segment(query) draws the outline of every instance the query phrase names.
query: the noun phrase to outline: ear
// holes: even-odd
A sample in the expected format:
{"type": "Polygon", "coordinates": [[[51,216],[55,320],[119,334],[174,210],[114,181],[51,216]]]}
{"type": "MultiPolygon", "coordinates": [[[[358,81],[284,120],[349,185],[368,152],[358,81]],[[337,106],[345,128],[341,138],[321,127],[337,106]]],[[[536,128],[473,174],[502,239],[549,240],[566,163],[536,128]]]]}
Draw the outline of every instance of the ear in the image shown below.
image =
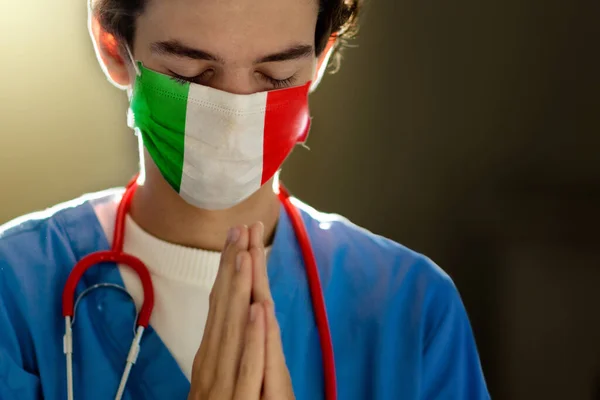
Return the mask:
{"type": "Polygon", "coordinates": [[[105,31],[100,24],[97,18],[90,14],[89,21],[89,27],[90,33],[94,46],[97,58],[107,78],[116,86],[122,89],[130,85],[131,80],[127,64],[124,60],[119,49],[119,43],[115,36],[105,31]]]}
{"type": "Polygon", "coordinates": [[[332,34],[330,37],[326,46],[322,53],[319,56],[317,60],[317,66],[315,71],[315,75],[313,79],[313,83],[311,85],[310,92],[314,91],[317,87],[322,79],[329,63],[329,60],[332,54],[338,39],[336,34],[332,34]]]}

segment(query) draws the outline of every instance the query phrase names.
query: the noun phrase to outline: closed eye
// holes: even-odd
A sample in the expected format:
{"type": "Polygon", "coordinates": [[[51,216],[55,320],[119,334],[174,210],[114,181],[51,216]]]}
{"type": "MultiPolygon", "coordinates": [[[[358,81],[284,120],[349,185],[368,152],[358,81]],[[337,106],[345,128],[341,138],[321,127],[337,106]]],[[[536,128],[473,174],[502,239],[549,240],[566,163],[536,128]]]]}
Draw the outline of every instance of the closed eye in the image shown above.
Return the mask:
{"type": "Polygon", "coordinates": [[[270,84],[276,89],[278,89],[292,86],[296,80],[296,76],[294,75],[288,78],[284,79],[276,79],[264,74],[260,73],[259,74],[260,78],[270,84]]]}
{"type": "Polygon", "coordinates": [[[195,83],[202,84],[202,81],[210,78],[214,72],[211,68],[198,75],[193,77],[186,77],[178,74],[170,70],[169,71],[170,78],[174,81],[180,84],[184,85],[190,83],[195,83]]]}
{"type": "MultiPolygon", "coordinates": [[[[203,84],[203,81],[210,78],[214,72],[214,71],[210,69],[197,76],[193,77],[186,77],[178,74],[172,71],[169,71],[170,77],[172,80],[182,85],[185,85],[189,83],[194,83],[203,84]]],[[[296,76],[294,75],[284,79],[277,79],[262,73],[257,72],[259,78],[270,85],[275,89],[279,89],[289,87],[293,85],[296,80],[296,76]]]]}

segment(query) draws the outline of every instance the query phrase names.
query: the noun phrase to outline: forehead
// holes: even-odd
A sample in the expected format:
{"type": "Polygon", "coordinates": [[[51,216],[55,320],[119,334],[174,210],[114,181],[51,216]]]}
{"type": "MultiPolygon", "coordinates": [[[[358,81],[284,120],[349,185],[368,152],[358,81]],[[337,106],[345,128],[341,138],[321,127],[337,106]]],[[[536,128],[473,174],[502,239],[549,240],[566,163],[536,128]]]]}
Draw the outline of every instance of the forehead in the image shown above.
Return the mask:
{"type": "Polygon", "coordinates": [[[243,51],[270,51],[274,48],[295,44],[300,41],[310,44],[314,41],[314,37],[318,12],[318,0],[148,0],[144,13],[137,19],[137,35],[139,39],[148,42],[168,40],[180,40],[191,46],[197,45],[206,50],[243,51]]]}

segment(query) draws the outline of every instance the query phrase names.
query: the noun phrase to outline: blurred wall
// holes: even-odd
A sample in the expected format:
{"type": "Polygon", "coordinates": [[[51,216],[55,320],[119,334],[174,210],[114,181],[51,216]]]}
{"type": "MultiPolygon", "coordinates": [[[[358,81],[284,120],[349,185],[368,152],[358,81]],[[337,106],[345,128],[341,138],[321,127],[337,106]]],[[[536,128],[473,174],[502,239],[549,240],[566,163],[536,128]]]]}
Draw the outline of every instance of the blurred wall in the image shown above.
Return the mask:
{"type": "Polygon", "coordinates": [[[0,211],[0,222],[80,195],[84,193],[122,184],[136,169],[136,139],[126,125],[127,96],[108,84],[97,63],[87,29],[86,1],[61,0],[55,1],[29,0],[10,1],[2,0],[0,4],[0,40],[1,58],[0,91],[0,197],[2,204],[0,211]]]}
{"type": "MultiPolygon", "coordinates": [[[[600,277],[599,236],[600,166],[598,160],[600,117],[600,64],[598,55],[600,2],[588,0],[560,1],[509,0],[444,2],[370,0],[357,48],[348,49],[340,73],[327,78],[311,101],[314,124],[309,140],[310,152],[299,148],[289,161],[282,175],[295,194],[318,208],[343,214],[359,224],[428,254],[452,275],[469,311],[491,393],[497,399],[600,399],[600,277]]],[[[3,72],[0,77],[0,165],[1,221],[92,191],[124,184],[137,167],[136,140],[125,124],[126,96],[109,85],[98,68],[87,33],[84,1],[4,0],[0,15],[0,42],[3,72]]]]}

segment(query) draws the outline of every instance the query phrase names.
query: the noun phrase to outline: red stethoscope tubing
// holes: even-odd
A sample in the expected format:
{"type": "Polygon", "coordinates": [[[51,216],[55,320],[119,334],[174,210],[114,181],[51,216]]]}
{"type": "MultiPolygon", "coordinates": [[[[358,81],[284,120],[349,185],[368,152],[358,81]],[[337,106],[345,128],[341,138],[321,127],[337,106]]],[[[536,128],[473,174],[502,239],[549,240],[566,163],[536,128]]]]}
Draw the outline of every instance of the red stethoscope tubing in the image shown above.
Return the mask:
{"type": "Polygon", "coordinates": [[[125,217],[128,213],[133,195],[137,187],[136,179],[132,179],[127,186],[125,193],[118,207],[113,239],[113,244],[111,250],[96,252],[88,255],[81,259],[75,266],[71,272],[67,280],[63,291],[62,302],[62,307],[63,317],[74,317],[74,296],[76,287],[84,273],[94,265],[107,262],[125,265],[133,269],[138,275],[142,285],[144,298],[143,304],[139,313],[136,325],[147,328],[154,305],[154,292],[151,278],[148,270],[144,263],[136,257],[123,252],[123,248],[125,217]]]}
{"type": "Polygon", "coordinates": [[[318,329],[322,354],[325,386],[325,398],[328,400],[335,400],[337,395],[334,352],[324,298],[316,261],[311,245],[310,240],[300,213],[296,207],[291,203],[290,196],[284,186],[280,185],[279,190],[279,198],[285,209],[290,219],[300,247],[303,256],[316,324],[318,329]]]}
{"type": "MultiPolygon", "coordinates": [[[[144,300],[137,321],[137,326],[147,328],[154,305],[154,293],[151,279],[148,269],[140,259],[123,252],[123,245],[125,229],[125,218],[130,208],[132,198],[137,188],[137,176],[128,183],[117,211],[113,241],[112,250],[96,252],[86,256],[77,263],[70,274],[63,290],[62,303],[63,316],[73,318],[74,314],[74,296],[76,287],[83,274],[94,265],[107,262],[130,266],[138,275],[142,284],[144,295],[144,300]]],[[[325,394],[325,400],[335,400],[337,396],[335,365],[333,347],[324,298],[316,261],[311,245],[310,240],[300,213],[290,200],[290,195],[284,187],[280,185],[278,196],[289,217],[303,256],[315,319],[319,334],[324,374],[325,394]]]]}

